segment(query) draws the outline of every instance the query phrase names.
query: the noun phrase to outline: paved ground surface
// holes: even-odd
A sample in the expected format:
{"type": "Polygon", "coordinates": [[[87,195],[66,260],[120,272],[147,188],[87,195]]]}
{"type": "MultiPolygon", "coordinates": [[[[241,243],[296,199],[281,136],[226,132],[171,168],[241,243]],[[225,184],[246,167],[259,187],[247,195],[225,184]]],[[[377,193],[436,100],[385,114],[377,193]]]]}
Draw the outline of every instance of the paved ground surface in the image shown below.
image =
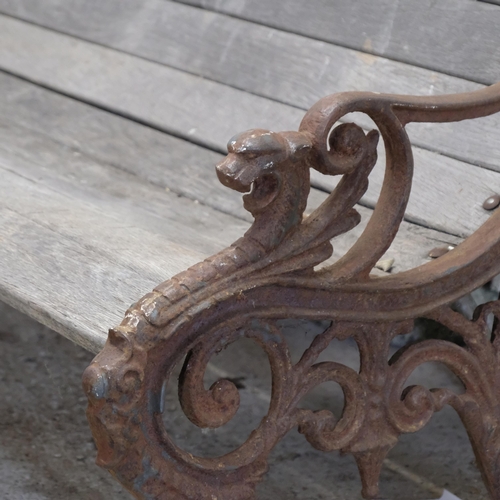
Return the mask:
{"type": "MultiPolygon", "coordinates": [[[[0,303],[0,500],[130,499],[106,472],[94,466],[95,450],[84,414],[86,402],[80,388],[80,376],[93,356],[63,338],[0,303]]],[[[453,410],[446,409],[435,416],[427,428],[414,435],[404,436],[390,455],[382,474],[382,493],[387,499],[410,500],[439,498],[444,487],[463,500],[478,500],[486,498],[466,435],[453,410]]],[[[259,350],[249,342],[227,349],[216,361],[207,376],[210,380],[222,375],[241,376],[241,409],[234,421],[224,429],[203,434],[180,414],[173,389],[167,396],[165,407],[165,423],[176,441],[189,450],[206,455],[227,451],[243,440],[264,414],[269,398],[269,375],[266,362],[259,350]]],[[[334,453],[324,454],[312,449],[299,433],[291,432],[275,450],[270,460],[270,472],[265,482],[259,487],[258,498],[262,500],[290,499],[311,500],[359,500],[360,483],[353,459],[334,453]]],[[[329,408],[338,413],[342,406],[342,394],[337,386],[326,384],[317,389],[303,404],[313,408],[329,408]]],[[[425,365],[413,380],[428,385],[447,385],[459,389],[451,375],[438,365],[425,365]]],[[[359,362],[355,347],[348,342],[337,342],[324,355],[329,359],[340,359],[353,367],[359,362]]],[[[310,326],[300,331],[300,325],[290,326],[290,342],[295,353],[299,353],[315,334],[315,328],[310,326]]]]}

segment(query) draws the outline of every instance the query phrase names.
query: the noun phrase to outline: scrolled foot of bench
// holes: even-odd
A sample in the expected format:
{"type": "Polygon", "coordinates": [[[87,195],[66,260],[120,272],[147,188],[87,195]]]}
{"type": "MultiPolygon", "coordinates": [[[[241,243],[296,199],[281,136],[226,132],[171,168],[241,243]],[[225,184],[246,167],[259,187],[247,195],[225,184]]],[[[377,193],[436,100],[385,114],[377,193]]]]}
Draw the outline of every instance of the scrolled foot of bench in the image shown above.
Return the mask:
{"type": "Polygon", "coordinates": [[[500,86],[469,94],[436,98],[395,97],[377,94],[345,93],[323,99],[307,113],[298,132],[275,133],[258,129],[237,136],[228,144],[229,156],[216,168],[220,179],[226,186],[245,193],[244,204],[256,219],[249,231],[229,248],[158,286],[130,308],[120,326],[111,330],[105,347],[84,374],[84,387],[89,399],[88,417],[98,449],[98,461],[138,498],[216,500],[246,500],[254,497],[255,487],[267,470],[267,457],[278,441],[296,427],[317,450],[340,450],[354,455],[361,473],[364,498],[377,498],[379,473],[384,459],[401,434],[420,430],[438,410],[449,404],[458,412],[469,434],[486,485],[493,499],[500,499],[500,383],[498,322],[489,320],[500,316],[500,301],[481,306],[472,322],[450,309],[449,304],[500,273],[500,210],[471,237],[442,257],[419,268],[385,278],[373,278],[369,272],[391,244],[403,217],[410,191],[413,164],[410,144],[403,126],[411,121],[450,121],[489,114],[500,110],[500,86]],[[200,428],[218,428],[233,418],[239,407],[239,392],[233,382],[221,379],[206,390],[202,379],[213,354],[244,337],[254,340],[267,354],[273,375],[270,409],[245,443],[231,453],[215,458],[198,457],[181,449],[168,434],[162,421],[162,391],[176,363],[184,362],[179,382],[179,397],[184,414],[200,428]],[[366,112],[378,126],[387,152],[386,176],[379,201],[365,231],[348,253],[335,264],[317,269],[332,254],[331,239],[355,226],[360,220],[354,206],[367,189],[368,176],[377,159],[378,131],[365,132],[354,124],[335,125],[347,112],[366,112]],[[389,345],[394,336],[410,332],[416,317],[426,317],[442,324],[463,337],[464,347],[443,340],[428,340],[398,351],[389,361],[389,345]],[[288,318],[332,321],[329,327],[316,337],[297,363],[293,363],[279,321],[288,318]],[[446,364],[464,384],[465,393],[405,385],[414,368],[430,360],[446,364]],[[344,390],[345,406],[339,419],[327,410],[313,412],[299,407],[301,398],[320,383],[335,380],[344,390]],[[309,168],[344,177],[326,201],[307,218],[302,218],[309,190],[309,168]],[[354,338],[362,359],[359,373],[339,363],[316,361],[333,339],[354,338]]]}

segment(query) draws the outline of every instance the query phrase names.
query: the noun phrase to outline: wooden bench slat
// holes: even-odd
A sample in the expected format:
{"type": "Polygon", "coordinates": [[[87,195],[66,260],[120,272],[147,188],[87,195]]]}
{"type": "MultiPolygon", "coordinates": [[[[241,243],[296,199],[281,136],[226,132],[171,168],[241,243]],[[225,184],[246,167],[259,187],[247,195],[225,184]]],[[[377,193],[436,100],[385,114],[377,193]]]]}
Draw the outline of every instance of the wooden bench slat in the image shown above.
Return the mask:
{"type": "Polygon", "coordinates": [[[375,2],[368,0],[312,0],[305,2],[298,0],[288,0],[284,3],[261,0],[175,0],[179,2],[213,10],[281,29],[394,59],[479,82],[490,84],[500,80],[500,52],[498,48],[498,27],[500,23],[500,7],[475,0],[421,0],[417,1],[407,0],[402,1],[386,0],[375,2]]]}
{"type": "MultiPolygon", "coordinates": [[[[144,227],[153,231],[161,237],[174,243],[180,242],[187,248],[193,248],[205,255],[215,253],[240,237],[248,227],[249,223],[172,193],[168,192],[137,177],[108,166],[79,153],[68,149],[39,134],[16,127],[7,127],[0,125],[0,159],[3,164],[15,165],[15,172],[39,184],[55,190],[70,199],[98,207],[98,212],[110,210],[111,214],[119,210],[122,223],[116,230],[126,229],[128,223],[132,227],[144,227]],[[225,234],[221,242],[221,230],[225,234]]],[[[154,254],[149,260],[139,259],[132,252],[127,254],[127,265],[139,267],[155,260],[154,254]]],[[[32,203],[44,201],[24,196],[18,203],[24,203],[29,211],[33,210],[32,203]]],[[[2,188],[8,190],[8,182],[2,179],[2,188]]],[[[153,269],[156,275],[161,267],[154,265],[153,269]]],[[[65,218],[65,213],[56,216],[65,218]]]]}
{"type": "Polygon", "coordinates": [[[247,130],[251,124],[257,124],[267,129],[281,123],[297,129],[303,115],[302,111],[202,78],[136,57],[4,16],[0,16],[0,68],[39,84],[145,123],[173,135],[180,136],[221,152],[226,151],[226,143],[236,131],[247,130]]]}
{"type": "MultiPolygon", "coordinates": [[[[149,124],[180,136],[224,150],[227,139],[236,132],[258,126],[275,130],[296,129],[303,111],[126,54],[78,40],[6,17],[0,17],[0,67],[63,92],[149,124]]],[[[414,148],[418,160],[414,184],[426,186],[427,193],[414,192],[407,211],[407,219],[460,236],[468,235],[490,215],[481,208],[482,202],[500,182],[500,174],[477,168],[431,152],[414,148]],[[460,172],[464,176],[456,183],[450,182],[450,172],[460,172]],[[447,193],[446,204],[443,203],[443,193],[447,193]],[[436,226],[436,214],[441,215],[436,226]]],[[[377,187],[382,181],[383,169],[381,165],[373,175],[370,189],[362,202],[374,207],[377,197],[377,187]]]]}
{"type": "MultiPolygon", "coordinates": [[[[23,128],[41,133],[64,146],[75,155],[84,154],[89,158],[138,176],[160,187],[201,202],[223,212],[251,221],[251,215],[243,208],[240,194],[223,186],[215,175],[215,165],[223,158],[221,154],[97,108],[4,73],[0,73],[0,125],[5,127],[16,124],[23,128]]],[[[24,148],[18,153],[25,154],[24,148]]]]}
{"type": "Polygon", "coordinates": [[[7,129],[3,125],[0,129],[0,206],[1,214],[0,245],[2,269],[0,276],[0,298],[85,347],[97,351],[104,342],[107,328],[119,322],[128,306],[159,283],[228,245],[242,234],[248,223],[164,191],[131,175],[92,161],[25,129],[7,129]]]}
{"type": "MultiPolygon", "coordinates": [[[[415,169],[406,218],[417,224],[464,237],[469,235],[489,218],[491,214],[482,208],[483,201],[496,192],[500,192],[500,175],[496,172],[475,168],[469,164],[461,162],[442,156],[437,164],[432,153],[415,147],[413,151],[415,165],[415,169]]],[[[385,167],[385,151],[379,146],[379,160],[370,178],[370,186],[362,201],[373,208],[377,202],[383,179],[385,167]]],[[[314,174],[315,185],[330,190],[336,185],[338,179],[314,174]]]]}
{"type": "MultiPolygon", "coordinates": [[[[249,222],[253,220],[250,214],[243,207],[241,194],[222,185],[216,176],[215,165],[225,157],[221,154],[207,149],[114,114],[107,112],[7,74],[0,73],[0,127],[4,127],[4,135],[16,124],[21,128],[36,132],[64,145],[68,149],[53,154],[53,165],[57,166],[58,155],[84,155],[88,158],[128,172],[160,187],[249,222]]],[[[316,207],[325,199],[326,193],[313,188],[309,198],[310,206],[316,207]]],[[[4,148],[13,148],[18,138],[4,137],[4,148]]],[[[15,151],[21,157],[30,153],[28,147],[20,145],[15,151]]],[[[37,150],[32,159],[36,162],[41,151],[37,150]]],[[[22,137],[24,132],[18,132],[22,137]]]]}
{"type": "Polygon", "coordinates": [[[159,265],[164,264],[166,274],[172,274],[197,261],[201,255],[165,241],[160,245],[157,238],[140,228],[129,227],[120,231],[126,223],[116,214],[103,213],[96,207],[82,207],[69,198],[5,170],[2,163],[0,170],[2,177],[0,239],[0,259],[2,263],[0,282],[0,299],[88,349],[97,352],[105,343],[107,328],[118,323],[128,306],[157,283],[161,273],[155,278],[141,266],[125,266],[118,256],[124,252],[137,252],[137,263],[150,252],[157,255],[159,265]]]}
{"type": "MultiPolygon", "coordinates": [[[[164,1],[147,0],[139,3],[132,0],[84,1],[76,0],[20,0],[16,2],[0,0],[0,11],[50,28],[195,74],[306,110],[324,95],[347,90],[367,90],[390,93],[422,95],[465,92],[481,88],[481,85],[436,72],[303,37],[180,4],[164,1]]],[[[408,129],[415,144],[473,164],[500,171],[500,145],[496,139],[500,123],[500,117],[495,115],[487,119],[442,125],[426,124],[410,125],[408,129]]],[[[368,121],[361,118],[360,123],[366,125],[368,121]]]]}

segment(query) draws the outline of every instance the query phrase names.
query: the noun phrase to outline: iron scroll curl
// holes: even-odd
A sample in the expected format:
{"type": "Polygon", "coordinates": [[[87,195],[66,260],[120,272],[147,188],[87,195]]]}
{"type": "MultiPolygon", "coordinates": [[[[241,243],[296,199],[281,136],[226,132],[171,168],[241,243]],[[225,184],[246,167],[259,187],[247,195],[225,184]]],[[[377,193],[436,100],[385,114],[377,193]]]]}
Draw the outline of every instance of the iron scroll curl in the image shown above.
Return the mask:
{"type": "Polygon", "coordinates": [[[352,92],[323,98],[307,112],[298,131],[276,133],[256,128],[232,138],[228,145],[228,157],[216,167],[220,182],[245,194],[242,201],[255,220],[247,233],[230,247],[165,282],[134,304],[127,312],[121,325],[110,330],[106,345],[84,374],[84,387],[89,398],[88,416],[98,449],[98,463],[112,472],[137,498],[158,498],[240,500],[253,498],[255,487],[267,470],[267,457],[278,441],[296,426],[315,448],[327,451],[338,449],[354,454],[359,465],[365,498],[376,498],[382,461],[401,433],[417,431],[446,403],[456,408],[469,432],[491,498],[500,498],[499,470],[500,422],[498,391],[491,390],[491,379],[500,384],[497,341],[488,338],[486,314],[500,314],[498,302],[484,307],[472,322],[455,317],[447,305],[500,273],[500,212],[495,213],[477,232],[448,255],[416,269],[385,278],[370,277],[370,271],[390,245],[403,218],[410,192],[413,169],[411,146],[404,127],[410,121],[450,121],[492,114],[500,109],[500,84],[484,90],[464,95],[423,98],[352,92]],[[272,396],[269,411],[244,445],[223,457],[199,458],[177,447],[162,425],[161,396],[163,384],[176,364],[185,359],[179,383],[179,396],[184,413],[197,426],[214,428],[225,424],[235,415],[239,404],[238,390],[230,380],[219,380],[207,390],[202,378],[210,358],[219,348],[244,336],[256,341],[267,354],[273,373],[272,396]],[[354,207],[368,188],[368,176],[376,163],[379,131],[386,151],[386,171],[380,198],[368,226],[349,252],[336,263],[317,270],[316,266],[332,256],[331,239],[355,227],[361,219],[354,207]],[[428,317],[452,326],[464,336],[465,349],[443,341],[429,341],[398,354],[387,364],[389,344],[393,336],[410,331],[417,316],[428,317]],[[442,361],[456,373],[467,388],[463,396],[416,387],[404,389],[404,383],[417,365],[432,359],[442,361]],[[299,362],[294,364],[276,321],[287,318],[331,320],[331,326],[316,337],[299,362]],[[339,420],[326,410],[314,412],[300,408],[298,402],[310,389],[326,380],[340,383],[345,395],[345,408],[339,420]],[[334,338],[354,337],[360,349],[362,365],[360,374],[336,362],[318,363],[316,359],[334,338]],[[327,175],[343,175],[336,189],[310,216],[302,218],[310,187],[309,174],[311,167],[327,175]],[[366,133],[354,123],[337,124],[347,113],[365,112],[380,130],[366,133]],[[474,420],[479,413],[486,423],[478,427],[474,420]],[[376,420],[366,409],[378,407],[376,420]],[[460,366],[474,367],[465,373],[460,366]]]}

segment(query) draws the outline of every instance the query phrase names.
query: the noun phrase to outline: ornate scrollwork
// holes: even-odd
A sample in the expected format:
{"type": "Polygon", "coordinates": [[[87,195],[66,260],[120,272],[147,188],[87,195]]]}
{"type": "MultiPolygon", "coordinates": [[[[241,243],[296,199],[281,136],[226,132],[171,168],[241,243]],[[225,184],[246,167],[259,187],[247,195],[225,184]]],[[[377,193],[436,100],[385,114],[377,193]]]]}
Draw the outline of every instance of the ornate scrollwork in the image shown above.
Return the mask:
{"type": "Polygon", "coordinates": [[[413,432],[424,426],[435,412],[447,404],[456,409],[468,431],[491,498],[500,498],[500,413],[499,328],[496,321],[490,333],[488,317],[500,315],[500,302],[487,303],[470,322],[449,308],[448,304],[500,273],[500,211],[493,215],[474,235],[448,254],[419,268],[385,278],[370,277],[370,270],[391,244],[403,217],[410,191],[413,165],[411,148],[404,126],[411,121],[450,121],[490,114],[500,110],[500,85],[476,93],[436,98],[402,97],[363,93],[339,94],[322,99],[306,114],[298,132],[273,132],[257,129],[236,136],[228,143],[228,157],[216,167],[221,183],[244,194],[244,205],[256,220],[244,236],[225,250],[165,282],[132,306],[119,327],[110,330],[107,344],[84,374],[84,386],[89,399],[88,416],[98,448],[98,463],[109,470],[138,498],[250,499],[266,470],[269,452],[290,429],[297,427],[314,447],[325,451],[340,450],[354,454],[360,468],[365,498],[376,498],[381,462],[402,433],[413,432]],[[268,413],[241,447],[219,458],[201,458],[181,450],[169,437],[162,422],[162,386],[176,364],[185,359],[179,382],[179,399],[185,415],[199,427],[217,428],[233,418],[239,407],[239,391],[230,380],[219,380],[207,390],[202,381],[208,362],[219,349],[243,337],[256,341],[267,354],[272,370],[272,396],[268,413]],[[376,124],[385,144],[387,163],[383,189],[372,218],[356,244],[338,262],[317,270],[316,266],[332,256],[331,239],[353,228],[361,220],[354,207],[368,187],[368,177],[377,159],[378,131],[367,133],[353,123],[336,124],[347,112],[366,112],[376,124]],[[464,338],[465,348],[442,340],[428,340],[399,351],[388,361],[390,339],[412,329],[413,319],[422,315],[443,324],[464,338]],[[277,321],[287,317],[330,320],[332,325],[316,337],[297,363],[293,363],[277,321]],[[418,365],[428,361],[440,361],[450,368],[466,387],[462,395],[443,389],[428,390],[419,386],[404,388],[407,378],[418,365]],[[299,407],[299,400],[315,386],[326,381],[336,381],[343,389],[346,404],[339,420],[327,410],[313,412],[299,407]],[[333,338],[356,340],[362,360],[360,373],[338,363],[316,361],[333,338]],[[310,216],[302,218],[310,188],[309,175],[311,167],[325,174],[343,176],[337,187],[310,216]]]}

